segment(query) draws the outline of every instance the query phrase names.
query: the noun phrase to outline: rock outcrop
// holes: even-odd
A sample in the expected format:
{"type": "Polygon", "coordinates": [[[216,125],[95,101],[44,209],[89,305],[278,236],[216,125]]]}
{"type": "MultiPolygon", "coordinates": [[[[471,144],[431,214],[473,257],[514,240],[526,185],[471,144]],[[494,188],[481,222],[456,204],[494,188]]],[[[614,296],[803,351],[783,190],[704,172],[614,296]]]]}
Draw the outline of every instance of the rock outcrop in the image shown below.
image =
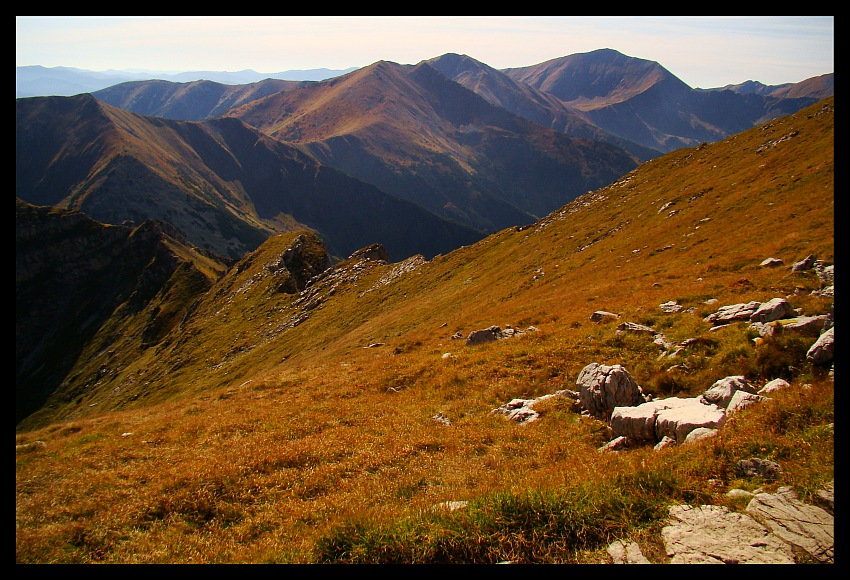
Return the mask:
{"type": "Polygon", "coordinates": [[[618,364],[609,366],[596,363],[592,363],[583,368],[578,377],[576,383],[580,398],[582,408],[592,417],[603,420],[608,420],[615,407],[636,405],[646,401],[643,391],[626,369],[618,364]]]}

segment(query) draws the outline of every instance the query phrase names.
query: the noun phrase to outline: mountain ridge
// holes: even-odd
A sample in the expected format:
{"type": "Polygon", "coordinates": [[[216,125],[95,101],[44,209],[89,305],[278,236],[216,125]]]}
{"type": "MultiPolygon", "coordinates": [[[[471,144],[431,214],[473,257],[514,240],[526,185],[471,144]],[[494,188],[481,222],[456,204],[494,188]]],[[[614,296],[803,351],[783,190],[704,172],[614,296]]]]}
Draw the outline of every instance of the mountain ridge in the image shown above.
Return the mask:
{"type": "Polygon", "coordinates": [[[17,100],[16,196],[31,203],[79,209],[103,222],[117,224],[129,220],[138,223],[152,218],[170,222],[196,244],[228,258],[238,258],[274,232],[308,228],[321,230],[333,251],[343,257],[370,243],[383,242],[397,258],[418,253],[433,255],[481,238],[478,232],[430,214],[423,209],[319,164],[308,152],[270,138],[234,118],[207,122],[174,121],[136,115],[84,95],[77,97],[45,97],[17,100]],[[67,142],[72,135],[77,145],[67,142]]]}
{"type": "MultiPolygon", "coordinates": [[[[211,259],[152,227],[103,226],[76,212],[18,204],[16,230],[28,243],[16,243],[16,332],[19,344],[38,345],[47,327],[68,329],[69,340],[85,343],[70,361],[38,350],[39,363],[26,365],[27,375],[53,376],[59,386],[38,410],[16,423],[16,563],[611,563],[616,545],[659,565],[688,559],[739,562],[744,547],[756,558],[772,558],[781,530],[756,517],[746,503],[793,491],[811,505],[834,480],[834,362],[807,356],[835,316],[830,273],[835,261],[835,151],[834,96],[717,142],[677,150],[643,163],[612,183],[583,195],[527,226],[510,227],[430,260],[417,256],[394,262],[374,244],[333,265],[314,231],[277,233],[221,272],[211,259]],[[617,366],[656,404],[706,395],[727,376],[754,390],[785,384],[739,408],[711,437],[659,447],[640,445],[610,452],[611,424],[581,412],[583,369],[617,366]],[[748,522],[754,541],[729,540],[701,555],[669,549],[673,510],[705,513],[713,519],[689,527],[714,539],[715,521],[748,522]],[[731,305],[786,303],[795,319],[715,325],[714,316],[731,305]],[[121,248],[135,236],[167,250],[162,261],[121,248]],[[116,296],[135,296],[103,319],[75,309],[78,295],[108,313],[116,296]],[[191,254],[200,274],[190,278],[186,261],[168,279],[155,264],[172,266],[191,254]],[[535,420],[521,424],[501,411],[532,411],[535,420]],[[208,289],[187,283],[210,275],[208,289]],[[96,251],[118,238],[117,252],[96,251]],[[474,343],[481,330],[494,341],[474,343]]],[[[823,523],[823,550],[784,550],[782,561],[804,563],[833,559],[832,509],[802,519],[823,523]]],[[[18,366],[30,348],[15,352],[18,366]]]]}
{"type": "Polygon", "coordinates": [[[320,160],[394,195],[413,201],[436,213],[487,231],[529,222],[575,196],[612,179],[637,164],[637,159],[618,147],[576,139],[538,125],[495,106],[434,70],[426,63],[405,66],[383,61],[335,79],[268,96],[227,112],[275,138],[305,146],[320,160]],[[527,166],[521,172],[514,169],[521,158],[527,166]]]}

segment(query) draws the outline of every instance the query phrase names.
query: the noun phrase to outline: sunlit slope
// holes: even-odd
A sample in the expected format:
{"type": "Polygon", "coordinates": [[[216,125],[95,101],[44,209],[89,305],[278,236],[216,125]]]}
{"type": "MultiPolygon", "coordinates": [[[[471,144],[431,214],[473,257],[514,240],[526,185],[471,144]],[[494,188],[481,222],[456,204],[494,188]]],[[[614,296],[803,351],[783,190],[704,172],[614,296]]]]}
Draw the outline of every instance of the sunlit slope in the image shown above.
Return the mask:
{"type": "MultiPolygon", "coordinates": [[[[595,347],[583,339],[598,326],[589,319],[596,309],[619,313],[624,320],[667,325],[658,305],[673,300],[704,314],[713,310],[703,302],[714,297],[722,304],[786,296],[802,281],[792,272],[759,267],[769,257],[781,258],[788,265],[810,254],[831,264],[834,259],[834,161],[833,100],[829,99],[811,108],[710,145],[680,150],[645,164],[608,187],[587,194],[527,228],[508,228],[479,242],[433,259],[395,263],[349,260],[329,271],[323,282],[306,288],[314,294],[281,292],[270,267],[293,243],[296,233],[275,238],[238,264],[204,296],[181,330],[110,379],[110,390],[142,372],[154,390],[139,393],[134,404],[241,383],[271,373],[339,373],[341,364],[362,361],[405,361],[425,373],[447,352],[471,352],[451,335],[493,325],[538,328],[529,340],[546,341],[557,352],[573,352],[558,373],[560,380],[572,381],[595,347]]],[[[709,324],[690,314],[682,328],[667,328],[674,340],[705,331],[709,324]]],[[[474,351],[482,366],[499,368],[498,347],[474,351]]],[[[111,394],[106,400],[115,409],[128,402],[111,394]]],[[[622,352],[619,361],[647,354],[622,352]]],[[[371,369],[364,367],[362,379],[368,383],[371,369]]],[[[320,246],[310,243],[311,252],[321,254],[320,246]]],[[[545,382],[534,388],[544,390],[553,388],[545,382]]]]}

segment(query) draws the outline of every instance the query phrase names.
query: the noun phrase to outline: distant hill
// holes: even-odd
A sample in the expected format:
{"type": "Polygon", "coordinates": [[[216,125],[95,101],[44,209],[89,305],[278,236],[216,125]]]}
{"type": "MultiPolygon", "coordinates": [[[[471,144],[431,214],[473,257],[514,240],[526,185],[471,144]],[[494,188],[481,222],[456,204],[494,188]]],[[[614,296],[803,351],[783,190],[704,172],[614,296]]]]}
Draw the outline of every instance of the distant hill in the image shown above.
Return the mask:
{"type": "Polygon", "coordinates": [[[69,96],[97,91],[123,82],[145,80],[163,80],[171,82],[188,82],[205,80],[226,84],[251,84],[267,79],[275,79],[291,81],[312,81],[323,80],[355,70],[354,67],[341,70],[324,69],[292,70],[267,74],[249,70],[233,72],[213,71],[202,71],[171,73],[152,71],[126,70],[93,71],[70,67],[46,67],[34,65],[32,66],[16,67],[16,98],[36,96],[69,96]]]}
{"type": "Polygon", "coordinates": [[[178,120],[204,120],[219,116],[232,108],[279,91],[295,89],[310,81],[292,81],[273,79],[266,79],[258,82],[248,84],[230,85],[204,80],[200,80],[182,83],[160,80],[132,81],[118,84],[93,92],[92,95],[101,101],[119,108],[145,115],[178,120]]]}
{"type": "Polygon", "coordinates": [[[813,98],[819,100],[827,98],[834,95],[834,72],[820,76],[811,78],[794,84],[778,87],[770,93],[770,96],[780,98],[813,98]]]}
{"type": "Polygon", "coordinates": [[[274,138],[305,147],[322,162],[392,194],[418,204],[441,216],[490,232],[509,226],[527,224],[587,191],[610,182],[637,166],[639,159],[622,148],[602,142],[576,138],[539,125],[495,105],[446,77],[425,62],[411,66],[382,61],[342,76],[289,91],[283,91],[230,110],[226,116],[238,118],[274,138]]]}
{"type": "Polygon", "coordinates": [[[609,133],[664,152],[705,142],[713,142],[770,119],[792,113],[819,100],[817,96],[784,97],[760,95],[756,92],[710,91],[692,89],[656,62],[627,56],[611,49],[600,50],[553,59],[533,66],[505,69],[504,73],[513,79],[555,96],[569,106],[580,110],[597,126],[609,133]]]}
{"type": "Polygon", "coordinates": [[[241,257],[272,234],[306,228],[320,232],[333,255],[343,257],[371,243],[382,243],[396,260],[415,254],[432,256],[478,240],[483,234],[439,217],[410,202],[399,199],[322,164],[300,148],[270,138],[234,118],[202,122],[173,121],[139,115],[102,103],[89,94],[72,97],[38,97],[16,100],[16,196],[29,203],[74,209],[107,224],[137,223],[152,219],[168,222],[180,230],[192,244],[232,259],[241,257]]]}

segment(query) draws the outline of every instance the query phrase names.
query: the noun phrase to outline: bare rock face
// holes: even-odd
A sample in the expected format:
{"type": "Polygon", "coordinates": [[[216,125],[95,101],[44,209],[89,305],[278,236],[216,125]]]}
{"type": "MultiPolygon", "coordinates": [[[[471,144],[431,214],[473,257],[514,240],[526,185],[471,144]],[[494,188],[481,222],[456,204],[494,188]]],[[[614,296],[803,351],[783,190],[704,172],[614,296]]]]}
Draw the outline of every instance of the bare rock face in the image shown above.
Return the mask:
{"type": "Polygon", "coordinates": [[[390,257],[386,249],[382,244],[375,243],[358,250],[351,254],[348,259],[351,260],[363,260],[378,261],[388,263],[390,262],[390,257]]]}
{"type": "Polygon", "coordinates": [[[761,493],[754,496],[746,508],[747,513],[765,522],[771,532],[789,544],[796,550],[805,552],[808,556],[821,563],[834,563],[834,516],[822,508],[801,502],[790,487],[781,487],[776,494],[761,493]]]}
{"type": "Polygon", "coordinates": [[[576,385],[580,395],[581,407],[591,416],[598,419],[607,421],[615,407],[630,407],[645,402],[643,391],[625,368],[618,364],[609,366],[596,363],[591,363],[582,370],[577,378],[576,385]]]}
{"type": "Polygon", "coordinates": [[[734,563],[772,563],[791,564],[795,563],[791,547],[750,515],[730,511],[724,506],[705,505],[701,506],[677,505],[670,507],[668,524],[661,531],[667,554],[673,564],[734,563]]]}

